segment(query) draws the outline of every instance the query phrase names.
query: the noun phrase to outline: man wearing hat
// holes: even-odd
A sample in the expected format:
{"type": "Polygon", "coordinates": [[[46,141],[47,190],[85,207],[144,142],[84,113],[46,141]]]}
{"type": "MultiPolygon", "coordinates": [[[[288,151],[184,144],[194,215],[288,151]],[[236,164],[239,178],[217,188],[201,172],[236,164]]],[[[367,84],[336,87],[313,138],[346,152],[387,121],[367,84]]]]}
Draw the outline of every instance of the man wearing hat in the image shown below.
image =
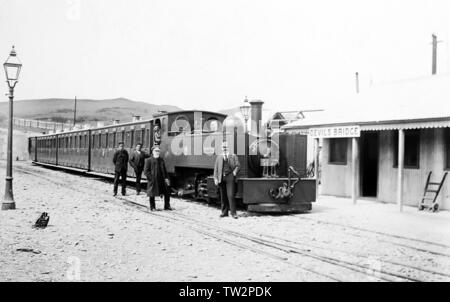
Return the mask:
{"type": "Polygon", "coordinates": [[[230,153],[227,142],[223,142],[222,147],[222,155],[217,156],[214,169],[214,177],[215,185],[219,186],[221,201],[221,213],[220,217],[227,217],[230,210],[233,218],[237,219],[236,208],[235,196],[236,190],[236,177],[240,169],[240,164],[237,155],[230,153]]]}
{"type": "Polygon", "coordinates": [[[150,210],[153,211],[156,209],[155,200],[155,196],[164,196],[164,210],[172,210],[170,203],[170,183],[164,160],[160,156],[160,149],[157,145],[152,148],[152,156],[146,159],[144,167],[144,173],[147,179],[147,194],[150,200],[150,210]]]}
{"type": "Polygon", "coordinates": [[[122,196],[126,195],[126,182],[128,165],[128,161],[129,157],[128,153],[124,148],[124,144],[123,142],[119,142],[117,151],[114,154],[113,159],[113,163],[115,166],[114,190],[114,196],[118,195],[117,194],[118,187],[119,183],[119,180],[121,180],[122,186],[122,196]]]}
{"type": "Polygon", "coordinates": [[[149,157],[150,156],[145,153],[146,152],[141,150],[143,144],[139,143],[138,142],[135,149],[132,153],[129,160],[130,166],[134,169],[136,177],[136,187],[137,195],[139,195],[141,191],[141,178],[145,163],[145,159],[149,157]]]}

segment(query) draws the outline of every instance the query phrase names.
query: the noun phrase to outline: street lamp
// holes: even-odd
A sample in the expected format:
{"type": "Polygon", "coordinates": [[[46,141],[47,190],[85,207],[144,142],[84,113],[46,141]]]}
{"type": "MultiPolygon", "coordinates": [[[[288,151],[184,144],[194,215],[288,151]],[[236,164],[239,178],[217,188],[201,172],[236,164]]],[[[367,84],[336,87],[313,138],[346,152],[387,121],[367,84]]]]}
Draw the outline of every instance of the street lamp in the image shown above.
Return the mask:
{"type": "Polygon", "coordinates": [[[244,101],[244,105],[239,107],[242,115],[243,115],[245,123],[245,133],[247,133],[247,126],[250,112],[250,108],[251,108],[248,100],[247,97],[246,97],[244,101]]]}
{"type": "Polygon", "coordinates": [[[5,191],[5,195],[2,204],[2,210],[8,210],[15,209],[15,204],[13,196],[12,183],[13,178],[12,175],[12,162],[13,124],[13,107],[14,89],[18,81],[18,80],[22,65],[20,61],[17,57],[15,50],[13,46],[10,54],[6,62],[3,64],[9,89],[9,121],[8,132],[7,155],[7,165],[6,174],[5,191]]]}

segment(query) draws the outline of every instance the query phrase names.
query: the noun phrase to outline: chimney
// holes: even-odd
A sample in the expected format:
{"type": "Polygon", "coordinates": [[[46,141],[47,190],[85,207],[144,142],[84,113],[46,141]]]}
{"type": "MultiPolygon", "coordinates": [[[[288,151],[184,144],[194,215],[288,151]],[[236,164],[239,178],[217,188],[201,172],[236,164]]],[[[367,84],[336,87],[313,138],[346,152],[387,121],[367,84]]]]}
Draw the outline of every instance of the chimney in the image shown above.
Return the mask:
{"type": "Polygon", "coordinates": [[[141,120],[141,116],[137,115],[134,115],[133,118],[133,122],[137,122],[141,120]]]}
{"type": "Polygon", "coordinates": [[[260,100],[253,100],[255,101],[250,101],[251,109],[251,134],[255,136],[259,136],[261,128],[262,112],[262,106],[264,102],[260,100]]]}
{"type": "Polygon", "coordinates": [[[359,93],[359,74],[357,71],[355,74],[355,78],[356,84],[355,82],[356,86],[356,93],[359,93]]]}
{"type": "Polygon", "coordinates": [[[113,121],[113,125],[117,125],[120,124],[120,120],[117,119],[113,121]]]}

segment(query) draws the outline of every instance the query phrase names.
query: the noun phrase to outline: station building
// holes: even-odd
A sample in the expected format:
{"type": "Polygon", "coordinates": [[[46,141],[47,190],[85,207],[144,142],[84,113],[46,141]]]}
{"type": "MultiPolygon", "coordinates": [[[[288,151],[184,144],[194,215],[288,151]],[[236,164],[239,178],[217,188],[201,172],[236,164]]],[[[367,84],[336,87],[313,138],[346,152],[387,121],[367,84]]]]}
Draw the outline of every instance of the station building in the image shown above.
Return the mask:
{"type": "MultiPolygon", "coordinates": [[[[440,182],[446,171],[450,170],[450,76],[446,75],[433,76],[378,85],[341,102],[343,107],[332,110],[327,110],[322,114],[291,123],[283,127],[284,131],[293,132],[300,131],[315,139],[316,171],[320,173],[320,194],[354,198],[354,202],[362,198],[367,198],[382,202],[397,203],[401,211],[403,205],[417,206],[422,199],[429,172],[432,172],[431,182],[440,182]]],[[[444,182],[438,197],[440,209],[450,209],[450,176],[444,182]]]]}

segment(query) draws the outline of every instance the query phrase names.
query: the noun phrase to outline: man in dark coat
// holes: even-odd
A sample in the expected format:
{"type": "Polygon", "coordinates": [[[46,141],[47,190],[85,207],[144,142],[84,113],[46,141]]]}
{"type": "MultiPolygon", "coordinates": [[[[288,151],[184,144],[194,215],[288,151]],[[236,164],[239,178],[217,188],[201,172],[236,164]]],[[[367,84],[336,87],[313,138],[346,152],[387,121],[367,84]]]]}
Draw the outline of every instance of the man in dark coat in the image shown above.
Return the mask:
{"type": "Polygon", "coordinates": [[[139,195],[141,191],[141,178],[145,163],[145,159],[149,157],[145,152],[141,150],[143,144],[139,143],[136,146],[136,148],[132,153],[129,160],[130,166],[134,169],[136,177],[136,187],[137,195],[139,195]]]}
{"type": "Polygon", "coordinates": [[[228,146],[225,141],[222,146],[222,155],[217,156],[214,168],[214,181],[216,186],[219,186],[221,201],[221,208],[222,212],[220,217],[227,217],[230,210],[233,218],[237,219],[236,208],[235,196],[236,192],[236,177],[240,170],[240,164],[237,156],[229,152],[228,146]]]}
{"type": "Polygon", "coordinates": [[[119,180],[121,180],[122,188],[122,195],[125,196],[126,194],[126,183],[128,164],[129,157],[128,153],[124,148],[124,144],[123,142],[119,142],[118,146],[118,150],[114,153],[113,159],[113,163],[115,166],[114,190],[114,196],[118,195],[117,194],[118,186],[119,184],[119,180]]]}
{"type": "Polygon", "coordinates": [[[153,211],[156,209],[155,202],[155,197],[158,196],[164,195],[164,210],[172,210],[170,203],[170,184],[169,177],[167,173],[164,160],[160,156],[160,149],[158,146],[154,146],[152,150],[152,157],[145,159],[144,173],[147,179],[147,194],[150,200],[150,210],[153,211]]]}

